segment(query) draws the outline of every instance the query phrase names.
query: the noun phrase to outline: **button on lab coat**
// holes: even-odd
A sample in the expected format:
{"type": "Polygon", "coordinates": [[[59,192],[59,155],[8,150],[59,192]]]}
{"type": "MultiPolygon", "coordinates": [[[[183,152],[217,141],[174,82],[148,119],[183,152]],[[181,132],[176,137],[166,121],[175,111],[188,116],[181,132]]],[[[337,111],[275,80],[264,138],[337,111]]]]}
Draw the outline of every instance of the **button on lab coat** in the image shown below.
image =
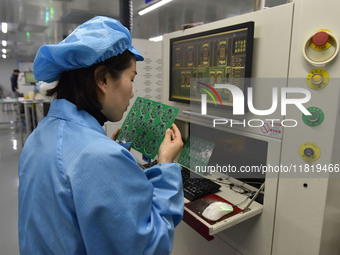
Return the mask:
{"type": "Polygon", "coordinates": [[[78,111],[76,106],[64,99],[52,101],[48,115],[40,121],[38,126],[26,141],[19,162],[19,242],[22,255],[57,254],[93,254],[97,255],[128,254],[170,254],[173,242],[174,228],[181,220],[183,213],[183,198],[180,165],[173,163],[164,163],[142,171],[129,151],[108,137],[96,119],[85,111],[78,111]]]}

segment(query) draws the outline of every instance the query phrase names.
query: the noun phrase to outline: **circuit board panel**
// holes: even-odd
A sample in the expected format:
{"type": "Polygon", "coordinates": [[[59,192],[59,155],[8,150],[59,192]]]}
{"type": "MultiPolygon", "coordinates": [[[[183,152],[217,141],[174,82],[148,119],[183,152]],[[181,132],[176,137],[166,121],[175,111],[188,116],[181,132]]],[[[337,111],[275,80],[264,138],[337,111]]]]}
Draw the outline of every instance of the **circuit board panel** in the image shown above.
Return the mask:
{"type": "Polygon", "coordinates": [[[196,171],[196,167],[203,167],[208,165],[211,156],[214,148],[215,147],[215,143],[193,136],[189,136],[185,143],[184,144],[183,148],[178,160],[178,163],[188,168],[197,172],[199,172],[200,171],[196,171]]]}
{"type": "Polygon", "coordinates": [[[163,140],[167,129],[170,128],[178,113],[178,109],[167,105],[144,98],[138,97],[133,105],[124,122],[117,137],[117,139],[123,142],[132,142],[131,147],[145,155],[153,159],[157,155],[159,147],[163,140]]]}

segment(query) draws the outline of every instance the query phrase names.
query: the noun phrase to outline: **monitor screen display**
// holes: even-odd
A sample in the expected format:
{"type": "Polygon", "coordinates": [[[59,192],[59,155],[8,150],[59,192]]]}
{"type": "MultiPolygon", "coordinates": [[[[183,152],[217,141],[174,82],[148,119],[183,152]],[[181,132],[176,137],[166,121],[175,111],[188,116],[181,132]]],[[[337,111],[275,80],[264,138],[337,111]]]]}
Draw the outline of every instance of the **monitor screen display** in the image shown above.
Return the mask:
{"type": "Polygon", "coordinates": [[[25,82],[27,84],[34,84],[38,82],[34,77],[33,74],[33,72],[24,72],[25,82]]]}
{"type": "MultiPolygon", "coordinates": [[[[185,103],[200,102],[202,93],[207,84],[212,87],[216,84],[226,83],[238,86],[246,96],[246,89],[249,85],[248,82],[251,76],[252,54],[254,31],[254,22],[248,22],[240,24],[206,31],[198,33],[170,39],[170,92],[169,100],[185,103]],[[204,80],[206,84],[202,84],[199,80],[204,80]]],[[[232,107],[232,96],[230,91],[226,89],[216,89],[222,101],[224,106],[232,107]]],[[[208,103],[213,103],[214,98],[209,98],[208,103]]]]}

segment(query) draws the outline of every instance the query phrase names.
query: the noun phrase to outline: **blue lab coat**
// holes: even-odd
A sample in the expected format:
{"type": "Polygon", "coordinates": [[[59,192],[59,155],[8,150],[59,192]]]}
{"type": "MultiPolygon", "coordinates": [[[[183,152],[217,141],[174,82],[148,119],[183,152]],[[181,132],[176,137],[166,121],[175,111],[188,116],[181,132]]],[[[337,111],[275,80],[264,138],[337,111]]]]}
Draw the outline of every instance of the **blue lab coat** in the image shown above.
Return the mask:
{"type": "Polygon", "coordinates": [[[30,254],[38,255],[43,254],[69,255],[74,254],[91,254],[95,255],[130,254],[169,254],[172,250],[174,227],[181,221],[184,206],[180,165],[173,163],[164,163],[142,171],[128,150],[108,137],[96,119],[85,111],[78,111],[76,106],[66,100],[52,100],[48,115],[42,120],[26,142],[19,160],[19,240],[21,255],[30,254]]]}

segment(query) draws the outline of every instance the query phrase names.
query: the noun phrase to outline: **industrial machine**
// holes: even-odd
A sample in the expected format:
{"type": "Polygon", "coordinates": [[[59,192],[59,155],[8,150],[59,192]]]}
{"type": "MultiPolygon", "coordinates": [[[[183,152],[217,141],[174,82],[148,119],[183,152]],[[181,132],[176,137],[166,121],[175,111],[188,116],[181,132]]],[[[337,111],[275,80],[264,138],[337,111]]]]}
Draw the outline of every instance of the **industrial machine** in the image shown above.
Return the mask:
{"type": "Polygon", "coordinates": [[[338,54],[340,33],[339,3],[335,1],[297,0],[287,4],[211,23],[165,35],[163,43],[163,103],[180,109],[176,121],[185,139],[194,135],[216,144],[208,165],[223,167],[227,170],[203,175],[214,180],[222,180],[221,190],[214,194],[236,206],[241,210],[217,222],[210,222],[204,219],[193,206],[192,201],[186,200],[184,222],[176,230],[173,254],[185,254],[182,250],[190,250],[190,254],[274,254],[338,254],[340,249],[339,225],[340,205],[337,195],[340,190],[340,136],[338,131],[340,127],[339,111],[340,97],[339,79],[340,59],[338,54]],[[263,196],[263,200],[254,199],[230,187],[244,187],[263,196]],[[259,191],[264,187],[264,192],[259,191]]]}

